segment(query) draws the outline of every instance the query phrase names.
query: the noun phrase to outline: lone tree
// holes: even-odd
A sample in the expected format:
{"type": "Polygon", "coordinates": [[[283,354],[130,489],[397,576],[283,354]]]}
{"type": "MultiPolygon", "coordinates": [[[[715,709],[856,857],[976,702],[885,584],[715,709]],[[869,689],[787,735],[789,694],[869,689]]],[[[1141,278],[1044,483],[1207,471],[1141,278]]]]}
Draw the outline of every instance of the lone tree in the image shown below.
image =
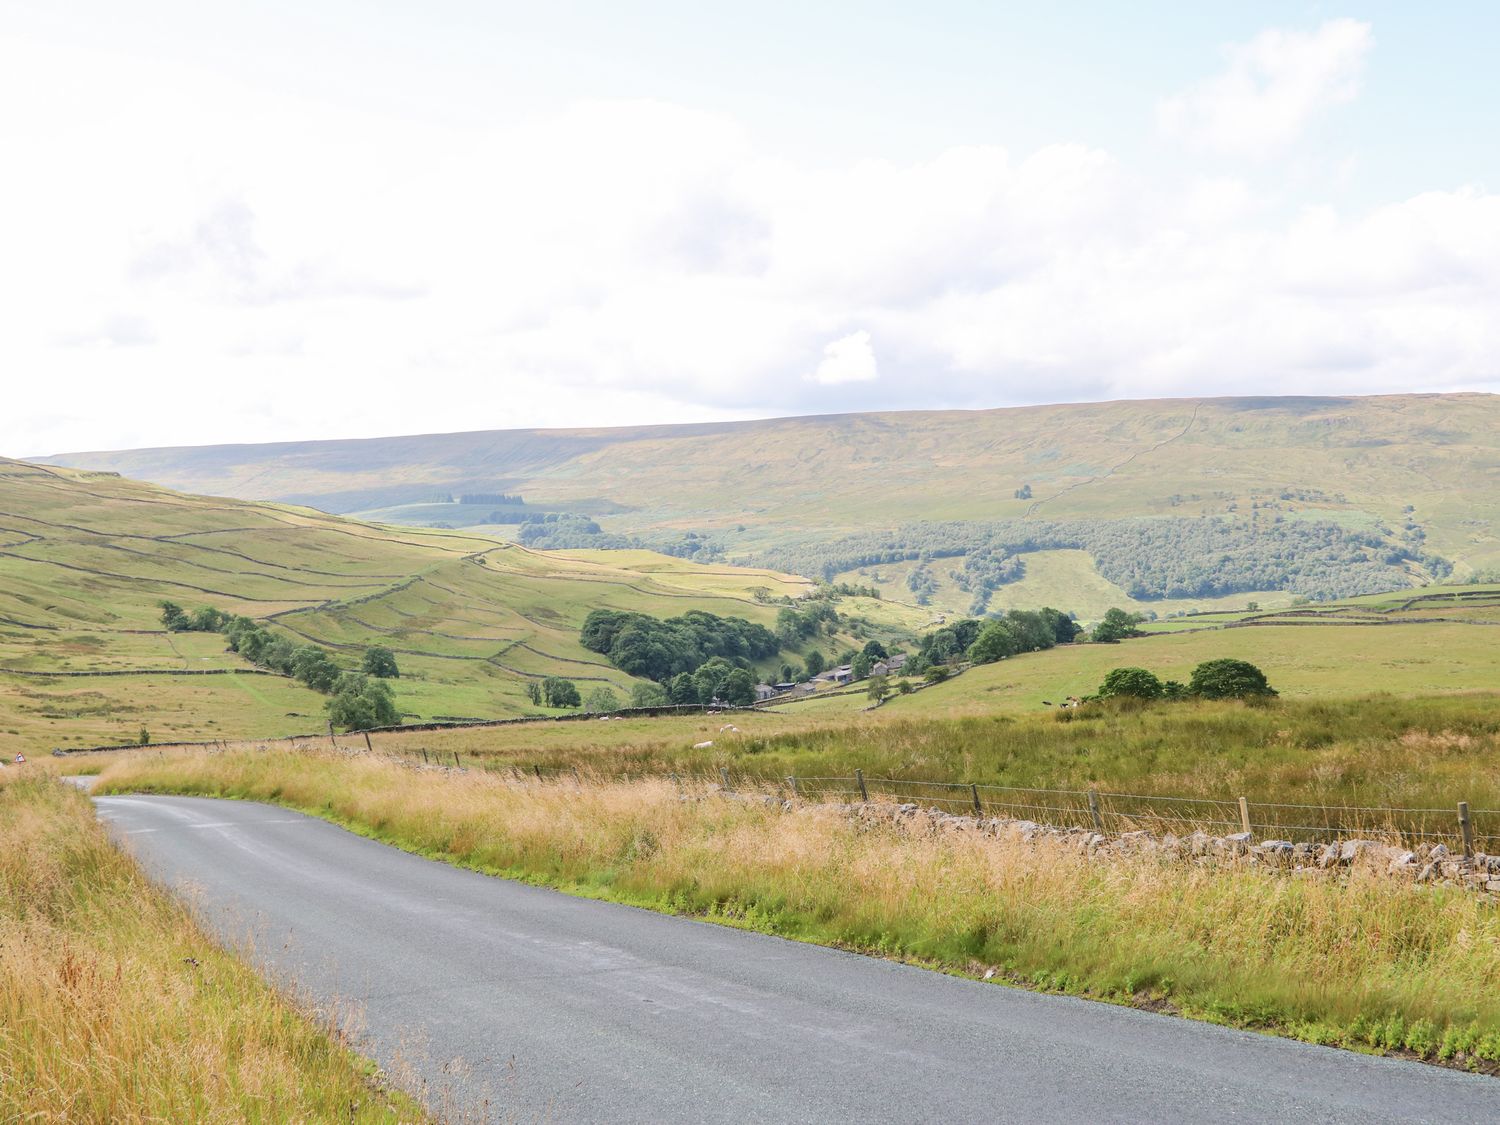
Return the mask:
{"type": "Polygon", "coordinates": [[[606,686],[600,686],[590,691],[585,704],[585,709],[592,713],[605,713],[619,710],[619,700],[613,690],[606,686]]]}
{"type": "Polygon", "coordinates": [[[543,692],[541,683],[535,680],[531,680],[526,683],[525,692],[526,696],[529,702],[537,707],[543,704],[543,692]]]}
{"type": "Polygon", "coordinates": [[[866,643],[862,650],[864,654],[870,657],[875,661],[884,660],[888,658],[889,654],[884,645],[878,639],[872,639],[866,643]]]}
{"type": "Polygon", "coordinates": [[[1143,699],[1156,699],[1162,697],[1165,688],[1161,680],[1149,670],[1137,667],[1120,667],[1107,673],[1097,693],[1100,698],[1129,697],[1143,699]]]}
{"type": "Polygon", "coordinates": [[[822,673],[827,667],[825,658],[821,651],[815,649],[807,655],[805,663],[806,675],[810,678],[814,678],[822,673]]]}
{"type": "Polygon", "coordinates": [[[755,682],[750,672],[744,669],[735,669],[725,679],[721,691],[724,703],[734,706],[746,707],[755,704],[755,682]]]}
{"type": "Polygon", "coordinates": [[[892,693],[886,675],[875,675],[870,678],[867,687],[867,696],[877,704],[880,704],[892,693]]]}
{"type": "Polygon", "coordinates": [[[582,706],[582,699],[577,687],[572,681],[558,677],[549,676],[544,679],[542,687],[543,695],[547,706],[558,708],[570,708],[582,706]]]}
{"type": "Polygon", "coordinates": [[[1230,658],[1221,658],[1201,663],[1193,670],[1188,687],[1190,693],[1206,699],[1239,699],[1256,697],[1269,698],[1278,694],[1269,684],[1265,675],[1258,667],[1246,661],[1230,658]]]}
{"type": "Polygon", "coordinates": [[[400,717],[389,685],[358,672],[344,672],[337,680],[332,697],[327,704],[330,720],[334,725],[347,730],[365,730],[376,727],[397,725],[400,717]]]}
{"type": "Polygon", "coordinates": [[[180,605],[169,601],[159,603],[162,610],[161,619],[163,624],[169,632],[182,632],[190,630],[191,620],[180,605]]]}
{"type": "Polygon", "coordinates": [[[1104,643],[1116,643],[1122,639],[1135,635],[1135,627],[1142,619],[1119,608],[1111,608],[1094,628],[1093,641],[1104,643]]]}
{"type": "Polygon", "coordinates": [[[399,678],[399,671],[394,653],[388,647],[376,645],[368,647],[365,651],[361,669],[364,673],[381,679],[399,678]]]}

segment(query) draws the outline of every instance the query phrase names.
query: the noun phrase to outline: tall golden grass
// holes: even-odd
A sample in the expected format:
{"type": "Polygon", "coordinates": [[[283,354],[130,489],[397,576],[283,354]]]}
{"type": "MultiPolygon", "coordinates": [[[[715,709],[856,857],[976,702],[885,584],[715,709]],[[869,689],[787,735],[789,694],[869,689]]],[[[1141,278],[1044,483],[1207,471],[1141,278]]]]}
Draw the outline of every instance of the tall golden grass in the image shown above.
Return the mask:
{"type": "Polygon", "coordinates": [[[187,792],[276,801],[332,819],[420,854],[586,894],[975,973],[991,969],[1010,982],[1180,1011],[1184,1014],[1338,1045],[1395,1050],[1492,1069],[1500,1051],[1500,919],[1492,902],[1458,888],[1414,885],[1359,868],[1337,879],[1296,876],[1227,863],[1211,867],[1148,855],[1093,858],[1062,843],[860,820],[828,805],[784,811],[779,802],[686,793],[663,781],[510,782],[495,776],[420,769],[379,757],[271,751],[177,756],[115,763],[101,776],[103,789],[187,792]]]}
{"type": "Polygon", "coordinates": [[[112,846],[82,793],[66,788],[42,769],[32,772],[11,768],[0,785],[0,1120],[106,1122],[391,1121],[424,1119],[412,1103],[376,1084],[373,1071],[332,1032],[322,1029],[259,979],[246,964],[213,945],[178,902],[152,886],[132,860],[112,846]]]}

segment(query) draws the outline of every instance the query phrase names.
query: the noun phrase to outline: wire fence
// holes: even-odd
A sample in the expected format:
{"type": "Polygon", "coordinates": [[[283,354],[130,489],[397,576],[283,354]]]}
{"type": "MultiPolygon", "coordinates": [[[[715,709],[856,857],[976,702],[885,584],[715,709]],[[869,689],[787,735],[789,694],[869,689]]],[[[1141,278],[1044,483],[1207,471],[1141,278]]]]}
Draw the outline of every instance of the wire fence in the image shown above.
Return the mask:
{"type": "MultiPolygon", "coordinates": [[[[1500,844],[1500,809],[1473,808],[1463,800],[1448,808],[1318,804],[1260,801],[1238,795],[1221,797],[1126,793],[1097,789],[1081,790],[870,776],[857,768],[851,776],[791,775],[776,780],[754,773],[734,774],[725,766],[713,773],[667,774],[645,767],[638,773],[608,776],[607,780],[667,779],[686,792],[755,793],[814,802],[880,802],[906,804],[964,815],[1025,820],[1052,827],[1089,829],[1107,836],[1143,830],[1158,835],[1204,832],[1213,835],[1248,833],[1254,839],[1303,843],[1355,838],[1382,838],[1406,844],[1442,843],[1469,855],[1500,844]]],[[[603,778],[571,766],[524,765],[463,758],[459,753],[406,746],[395,753],[410,762],[455,768],[478,767],[517,783],[582,784],[603,778]]],[[[363,737],[365,748],[374,750],[367,735],[363,737]]]]}
{"type": "Polygon", "coordinates": [[[1333,805],[1257,801],[1243,796],[1210,797],[1125,793],[1094,789],[1078,790],[866,776],[858,769],[852,777],[788,776],[783,785],[795,796],[810,800],[886,800],[981,817],[1000,816],[1064,828],[1083,828],[1114,836],[1132,831],[1183,834],[1200,831],[1219,834],[1249,833],[1253,838],[1308,842],[1367,836],[1394,838],[1404,842],[1444,842],[1471,852],[1478,846],[1500,842],[1500,810],[1471,808],[1466,801],[1447,808],[1333,805]]]}

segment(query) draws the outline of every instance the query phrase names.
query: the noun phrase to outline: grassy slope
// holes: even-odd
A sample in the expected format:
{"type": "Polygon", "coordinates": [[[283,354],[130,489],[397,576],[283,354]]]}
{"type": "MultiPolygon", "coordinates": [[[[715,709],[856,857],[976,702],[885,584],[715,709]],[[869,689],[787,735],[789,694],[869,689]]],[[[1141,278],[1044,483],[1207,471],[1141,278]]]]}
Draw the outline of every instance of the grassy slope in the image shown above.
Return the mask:
{"type": "Polygon", "coordinates": [[[1492,689],[1500,680],[1500,629],[1459,624],[1432,623],[1383,627],[1289,625],[1168,633],[1111,645],[1078,645],[1029,654],[976,668],[951,682],[888,705],[917,714],[947,713],[955,708],[1040,708],[1046,699],[1058,704],[1068,695],[1091,695],[1111,668],[1136,665],[1185,683],[1198,662],[1219,657],[1235,657],[1257,663],[1283,695],[1303,698],[1348,696],[1380,691],[1408,694],[1492,689]]]}
{"type": "Polygon", "coordinates": [[[294,637],[319,641],[352,665],[368,643],[384,643],[397,650],[404,674],[396,687],[399,706],[410,716],[496,717],[530,710],[522,695],[525,678],[554,674],[628,690],[631,681],[577,645],[577,631],[589,609],[600,605],[668,616],[696,608],[772,623],[776,608],[755,601],[752,590],[796,594],[807,583],[768,572],[705,567],[646,553],[545,555],[470,534],[372,526],[303,509],[178,494],[126,479],[0,460],[0,735],[29,750],[133,740],[144,725],[156,740],[264,736],[321,727],[324,698],[287,679],[254,673],[215,636],[164,633],[157,603],[166,598],[193,608],[205,604],[267,620],[294,637]],[[165,673],[233,669],[233,675],[188,676],[165,673]]]}
{"type": "MultiPolygon", "coordinates": [[[[1257,825],[1303,824],[1296,810],[1271,808],[1272,803],[1436,809],[1434,814],[1399,818],[1336,815],[1328,824],[1454,832],[1454,802],[1469,800],[1482,847],[1500,853],[1500,777],[1492,767],[1500,746],[1500,713],[1494,692],[1414,698],[1381,696],[1336,700],[1283,700],[1265,708],[1225,702],[1162,704],[1143,709],[1100,706],[1080,711],[1015,713],[965,706],[918,714],[892,706],[864,713],[797,706],[776,712],[379,733],[372,737],[375,751],[402,758],[451,762],[456,753],[465,768],[608,777],[660,777],[669,772],[717,781],[722,767],[736,784],[850,775],[861,767],[878,793],[897,788],[880,782],[958,781],[1000,786],[1173,796],[1224,804],[1219,810],[1161,808],[1162,815],[1236,816],[1235,798],[1248,796],[1257,825]]],[[[1036,801],[1037,794],[985,793],[987,807],[1036,801]]],[[[327,748],[326,739],[295,744],[255,742],[229,748],[327,748]]],[[[1122,800],[1106,803],[1119,816],[1141,812],[1141,803],[1122,800]]],[[[343,749],[364,744],[341,737],[343,749]]],[[[1016,815],[1043,815],[1017,808],[1016,815]]]]}
{"type": "Polygon", "coordinates": [[[797,535],[821,535],[918,519],[1215,514],[1292,487],[1328,493],[1327,499],[1287,502],[1285,507],[1357,524],[1401,522],[1407,504],[1436,551],[1482,569],[1500,564],[1500,538],[1492,529],[1500,513],[1500,397],[1481,395],[1409,395],[1361,398],[1173,400],[1017,408],[997,411],[849,415],[720,425],[579,431],[509,431],[346,442],[85,454],[62,458],[72,464],[121,470],[179,486],[243,496],[304,497],[347,510],[374,507],[377,492],[414,488],[413,500],[464,487],[521,492],[531,501],[568,507],[608,501],[635,509],[608,521],[622,530],[667,526],[714,528],[736,549],[751,550],[797,535]],[[1029,502],[1013,497],[1023,483],[1033,488],[1029,502]]]}
{"type": "Polygon", "coordinates": [[[1445,887],[1419,887],[1361,869],[1340,880],[1295,878],[1249,867],[1196,865],[1144,856],[1095,861],[1071,847],[965,832],[935,832],[854,820],[825,809],[785,813],[777,802],[684,799],[670,782],[513,784],[479,775],[408,769],[385,760],[295,753],[245,753],[122,762],[103,774],[103,787],[201,793],[280,801],[433,858],[596,896],[803,939],[901,957],[976,975],[992,969],[1002,980],[1167,1010],[1347,1046],[1393,1049],[1490,1068],[1500,1055],[1500,1009],[1492,987],[1500,971],[1500,920],[1479,896],[1445,887]]]}
{"type": "MultiPolygon", "coordinates": [[[[1135,613],[1164,615],[1174,612],[1205,612],[1243,608],[1252,601],[1265,608],[1291,605],[1294,596],[1283,591],[1245,592],[1217,598],[1138,600],[1101,575],[1089,553],[1081,550],[1053,550],[1025,554],[1025,575],[1021,580],[997,588],[989,602],[990,613],[1013,608],[1028,609],[1049,605],[1075,613],[1082,622],[1098,621],[1108,609],[1118,607],[1135,613]]],[[[908,589],[907,578],[918,563],[904,562],[863,568],[838,575],[835,580],[862,585],[875,585],[888,602],[911,601],[915,595],[908,589]]],[[[947,572],[961,567],[962,560],[940,559],[928,565],[937,585],[924,621],[941,612],[950,617],[967,616],[973,595],[960,589],[947,572]]]]}
{"type": "Polygon", "coordinates": [[[195,925],[186,908],[150,883],[135,863],[110,844],[87,799],[31,766],[27,777],[12,767],[0,780],[0,1007],[0,1119],[8,1121],[252,1121],[387,1122],[424,1119],[417,1108],[372,1086],[370,1067],[277,995],[238,958],[217,948],[195,925]]]}

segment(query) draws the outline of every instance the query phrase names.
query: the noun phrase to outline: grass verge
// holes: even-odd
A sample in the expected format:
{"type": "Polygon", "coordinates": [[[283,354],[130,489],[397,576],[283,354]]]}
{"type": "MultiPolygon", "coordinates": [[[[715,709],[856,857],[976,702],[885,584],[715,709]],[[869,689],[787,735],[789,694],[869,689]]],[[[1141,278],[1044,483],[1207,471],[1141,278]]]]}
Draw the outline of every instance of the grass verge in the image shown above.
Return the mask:
{"type": "Polygon", "coordinates": [[[1492,1071],[1500,1057],[1500,917],[1491,901],[1450,887],[1419,887],[1359,869],[1338,880],[1290,877],[1245,866],[1199,866],[1148,856],[1100,860],[1048,841],[1028,842],[971,831],[931,832],[857,820],[828,805],[784,813],[779,804],[712,798],[685,801],[672,784],[648,780],[516,785],[491,776],[414,769],[386,759],[313,753],[200,753],[116,763],[103,773],[101,791],[165,791],[278,801],[425,856],[583,894],[977,974],[987,971],[1028,986],[1155,1008],[1332,1045],[1395,1052],[1492,1071]]]}
{"type": "Polygon", "coordinates": [[[214,945],[177,901],[151,885],[135,863],[111,844],[84,795],[41,772],[0,780],[0,1024],[0,1121],[294,1121],[384,1122],[426,1120],[414,1103],[380,1085],[372,1066],[267,985],[243,962],[214,945]]]}

